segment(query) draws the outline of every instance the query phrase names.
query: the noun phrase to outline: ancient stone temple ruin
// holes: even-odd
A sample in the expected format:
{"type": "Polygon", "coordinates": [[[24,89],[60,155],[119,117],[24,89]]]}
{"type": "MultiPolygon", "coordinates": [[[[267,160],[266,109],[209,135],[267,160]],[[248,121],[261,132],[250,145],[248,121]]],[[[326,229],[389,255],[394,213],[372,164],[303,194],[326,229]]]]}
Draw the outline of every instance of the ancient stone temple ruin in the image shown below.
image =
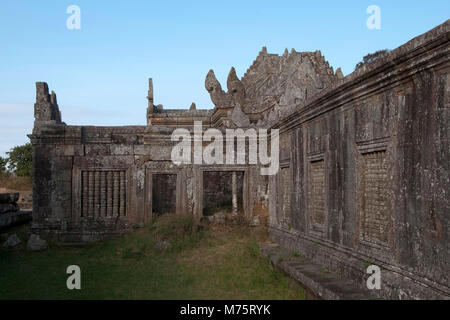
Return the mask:
{"type": "Polygon", "coordinates": [[[340,69],[334,71],[319,51],[307,52],[285,51],[283,55],[269,54],[264,47],[241,79],[230,69],[226,92],[210,70],[204,83],[214,105],[212,110],[196,109],[195,104],[183,110],[165,109],[154,101],[152,79],[149,83],[146,126],[103,127],[67,125],[62,120],[55,93],[50,93],[46,83],[38,82],[33,133],[29,135],[33,148],[33,231],[44,236],[52,236],[63,242],[84,242],[126,232],[151,220],[155,215],[188,213],[200,218],[212,210],[216,204],[230,204],[236,212],[251,221],[255,216],[266,222],[272,240],[292,249],[349,279],[362,284],[368,263],[376,264],[383,269],[383,286],[380,295],[389,298],[433,298],[450,296],[450,99],[449,53],[450,21],[416,38],[343,78],[340,69]],[[195,121],[202,121],[203,129],[214,128],[222,132],[229,128],[279,129],[279,169],[276,175],[260,175],[260,164],[176,164],[171,161],[172,132],[179,127],[192,132],[195,121]]]}

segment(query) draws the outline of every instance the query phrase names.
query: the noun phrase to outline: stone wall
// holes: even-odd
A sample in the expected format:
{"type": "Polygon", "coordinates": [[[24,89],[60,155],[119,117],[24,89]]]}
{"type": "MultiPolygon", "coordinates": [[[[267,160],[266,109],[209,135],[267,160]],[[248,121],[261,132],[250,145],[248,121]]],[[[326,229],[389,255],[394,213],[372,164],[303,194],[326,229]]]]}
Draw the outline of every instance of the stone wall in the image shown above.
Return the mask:
{"type": "Polygon", "coordinates": [[[288,215],[282,210],[285,200],[283,171],[270,179],[270,233],[273,240],[296,250],[365,287],[367,265],[374,264],[380,266],[382,271],[382,289],[378,294],[389,299],[450,297],[450,234],[449,169],[450,159],[449,48],[450,22],[446,23],[394,50],[384,57],[345,78],[335,87],[320,93],[304,104],[296,106],[296,110],[276,125],[282,132],[282,153],[287,159],[291,184],[288,215]]]}
{"type": "Polygon", "coordinates": [[[268,221],[269,233],[272,239],[309,257],[364,287],[368,264],[376,264],[382,268],[382,290],[377,294],[389,298],[437,298],[450,296],[449,199],[450,188],[449,89],[449,20],[443,24],[343,78],[340,70],[333,71],[320,52],[286,52],[281,56],[267,53],[265,47],[242,78],[231,68],[225,93],[211,69],[204,82],[215,106],[213,110],[166,110],[153,102],[153,81],[149,80],[147,126],[102,127],[66,125],[62,120],[54,91],[49,95],[47,83],[37,83],[34,130],[30,137],[33,149],[33,231],[66,242],[92,241],[127,232],[150,221],[155,214],[172,211],[176,214],[188,213],[201,220],[205,208],[213,205],[209,197],[211,191],[221,196],[213,201],[227,200],[229,184],[225,178],[233,172],[240,172],[241,214],[250,221],[256,214],[268,221]],[[203,129],[264,128],[280,129],[280,169],[275,176],[262,176],[258,164],[174,164],[170,158],[175,142],[170,139],[174,128],[183,128],[192,134],[194,121],[202,121],[203,129]],[[207,177],[211,172],[221,172],[214,180],[207,177]]]}

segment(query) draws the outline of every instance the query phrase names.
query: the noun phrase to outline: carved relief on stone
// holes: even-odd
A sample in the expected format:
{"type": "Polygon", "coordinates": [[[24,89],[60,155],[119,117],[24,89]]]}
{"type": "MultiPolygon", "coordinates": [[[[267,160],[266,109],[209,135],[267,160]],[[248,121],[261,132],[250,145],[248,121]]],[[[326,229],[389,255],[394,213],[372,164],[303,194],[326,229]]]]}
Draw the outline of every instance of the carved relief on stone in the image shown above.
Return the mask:
{"type": "Polygon", "coordinates": [[[247,128],[250,126],[250,122],[249,118],[242,110],[240,104],[238,104],[234,106],[233,110],[228,113],[228,115],[231,119],[232,123],[238,128],[247,128]]]}
{"type": "MultiPolygon", "coordinates": [[[[205,81],[205,85],[216,108],[232,107],[239,110],[234,110],[228,113],[230,122],[238,126],[242,125],[241,119],[243,114],[247,118],[252,115],[259,114],[260,118],[256,126],[266,127],[295,111],[295,108],[305,102],[320,91],[330,87],[344,76],[339,68],[335,73],[323,56],[320,51],[312,52],[297,52],[292,49],[290,53],[286,50],[282,56],[275,54],[268,54],[265,46],[254,62],[249,68],[241,79],[237,77],[235,69],[231,68],[227,81],[228,92],[224,92],[213,71],[209,71],[205,81]]],[[[224,118],[221,123],[228,123],[224,118]]]]}
{"type": "Polygon", "coordinates": [[[310,221],[312,225],[318,225],[323,226],[325,223],[325,212],[326,208],[325,199],[325,170],[324,159],[319,161],[315,161],[310,163],[310,189],[309,193],[310,207],[310,221]]]}
{"type": "Polygon", "coordinates": [[[379,151],[364,154],[361,176],[362,180],[361,204],[360,237],[364,240],[371,242],[387,244],[389,239],[390,217],[388,207],[388,175],[386,151],[379,151]]]}
{"type": "Polygon", "coordinates": [[[209,92],[211,99],[217,109],[218,108],[228,107],[230,106],[232,101],[231,96],[224,92],[219,82],[216,78],[213,70],[211,69],[208,73],[205,80],[205,87],[208,92],[209,92]]]}
{"type": "Polygon", "coordinates": [[[283,55],[269,54],[264,49],[249,68],[241,80],[246,90],[247,104],[247,109],[243,108],[245,112],[264,112],[273,107],[277,103],[283,107],[293,104],[298,104],[305,101],[311,96],[335,83],[342,74],[339,72],[335,75],[332,68],[319,51],[313,52],[296,52],[294,49],[289,52],[285,50],[283,55]]]}
{"type": "Polygon", "coordinates": [[[245,88],[241,81],[238,78],[235,71],[234,67],[232,67],[229,73],[227,80],[227,84],[228,94],[231,95],[232,103],[233,106],[236,106],[238,104],[242,107],[244,106],[245,102],[246,95],[245,92],[245,88]]]}
{"type": "Polygon", "coordinates": [[[137,168],[141,168],[145,163],[151,160],[151,157],[149,156],[143,155],[145,156],[135,156],[135,163],[137,167],[137,168]]]}
{"type": "Polygon", "coordinates": [[[280,187],[281,201],[281,222],[286,226],[290,226],[291,204],[291,199],[290,168],[286,167],[281,169],[281,177],[280,175],[281,181],[280,187]]]}

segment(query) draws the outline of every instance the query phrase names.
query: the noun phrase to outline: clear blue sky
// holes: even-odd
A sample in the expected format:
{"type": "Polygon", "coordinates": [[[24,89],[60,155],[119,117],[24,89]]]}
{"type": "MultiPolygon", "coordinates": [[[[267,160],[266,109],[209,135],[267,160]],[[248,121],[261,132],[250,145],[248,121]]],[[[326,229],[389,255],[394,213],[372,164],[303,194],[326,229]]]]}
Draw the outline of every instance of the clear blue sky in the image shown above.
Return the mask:
{"type": "Polygon", "coordinates": [[[153,77],[156,103],[162,103],[165,108],[188,108],[191,102],[196,102],[198,108],[211,108],[212,104],[204,87],[204,79],[209,69],[213,68],[220,82],[226,88],[226,77],[231,66],[235,67],[239,77],[246,71],[263,45],[267,46],[268,52],[282,54],[285,48],[294,48],[298,51],[313,51],[319,48],[334,68],[341,67],[345,75],[352,72],[355,64],[367,53],[386,48],[393,49],[449,19],[450,1],[384,1],[379,0],[337,1],[243,1],[96,1],[92,0],[50,1],[3,1],[0,5],[0,157],[13,146],[28,141],[26,135],[32,131],[35,81],[44,81],[56,92],[63,119],[68,124],[122,125],[145,124],[147,77],[153,77]],[[71,3],[81,8],[81,30],[66,29],[67,8],[71,3]],[[369,30],[366,26],[367,15],[366,10],[369,5],[378,5],[381,10],[381,30],[369,30]]]}

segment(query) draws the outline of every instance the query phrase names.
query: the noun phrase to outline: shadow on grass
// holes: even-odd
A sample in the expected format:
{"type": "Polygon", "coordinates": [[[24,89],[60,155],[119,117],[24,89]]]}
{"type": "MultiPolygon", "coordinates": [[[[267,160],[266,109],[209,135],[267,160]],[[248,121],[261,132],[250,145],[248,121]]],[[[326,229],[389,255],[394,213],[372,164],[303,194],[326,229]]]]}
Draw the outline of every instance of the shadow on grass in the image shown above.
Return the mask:
{"type": "MultiPolygon", "coordinates": [[[[264,231],[241,226],[214,226],[196,225],[190,216],[162,216],[143,228],[118,238],[97,243],[81,248],[65,247],[51,242],[48,250],[43,252],[27,252],[24,244],[11,251],[0,250],[0,299],[304,299],[304,293],[301,287],[273,268],[266,258],[260,254],[258,243],[265,240],[264,231]],[[67,277],[66,270],[69,265],[78,265],[81,269],[81,290],[68,290],[66,286],[67,277]]],[[[27,231],[23,227],[16,231],[24,243],[27,231]]]]}

